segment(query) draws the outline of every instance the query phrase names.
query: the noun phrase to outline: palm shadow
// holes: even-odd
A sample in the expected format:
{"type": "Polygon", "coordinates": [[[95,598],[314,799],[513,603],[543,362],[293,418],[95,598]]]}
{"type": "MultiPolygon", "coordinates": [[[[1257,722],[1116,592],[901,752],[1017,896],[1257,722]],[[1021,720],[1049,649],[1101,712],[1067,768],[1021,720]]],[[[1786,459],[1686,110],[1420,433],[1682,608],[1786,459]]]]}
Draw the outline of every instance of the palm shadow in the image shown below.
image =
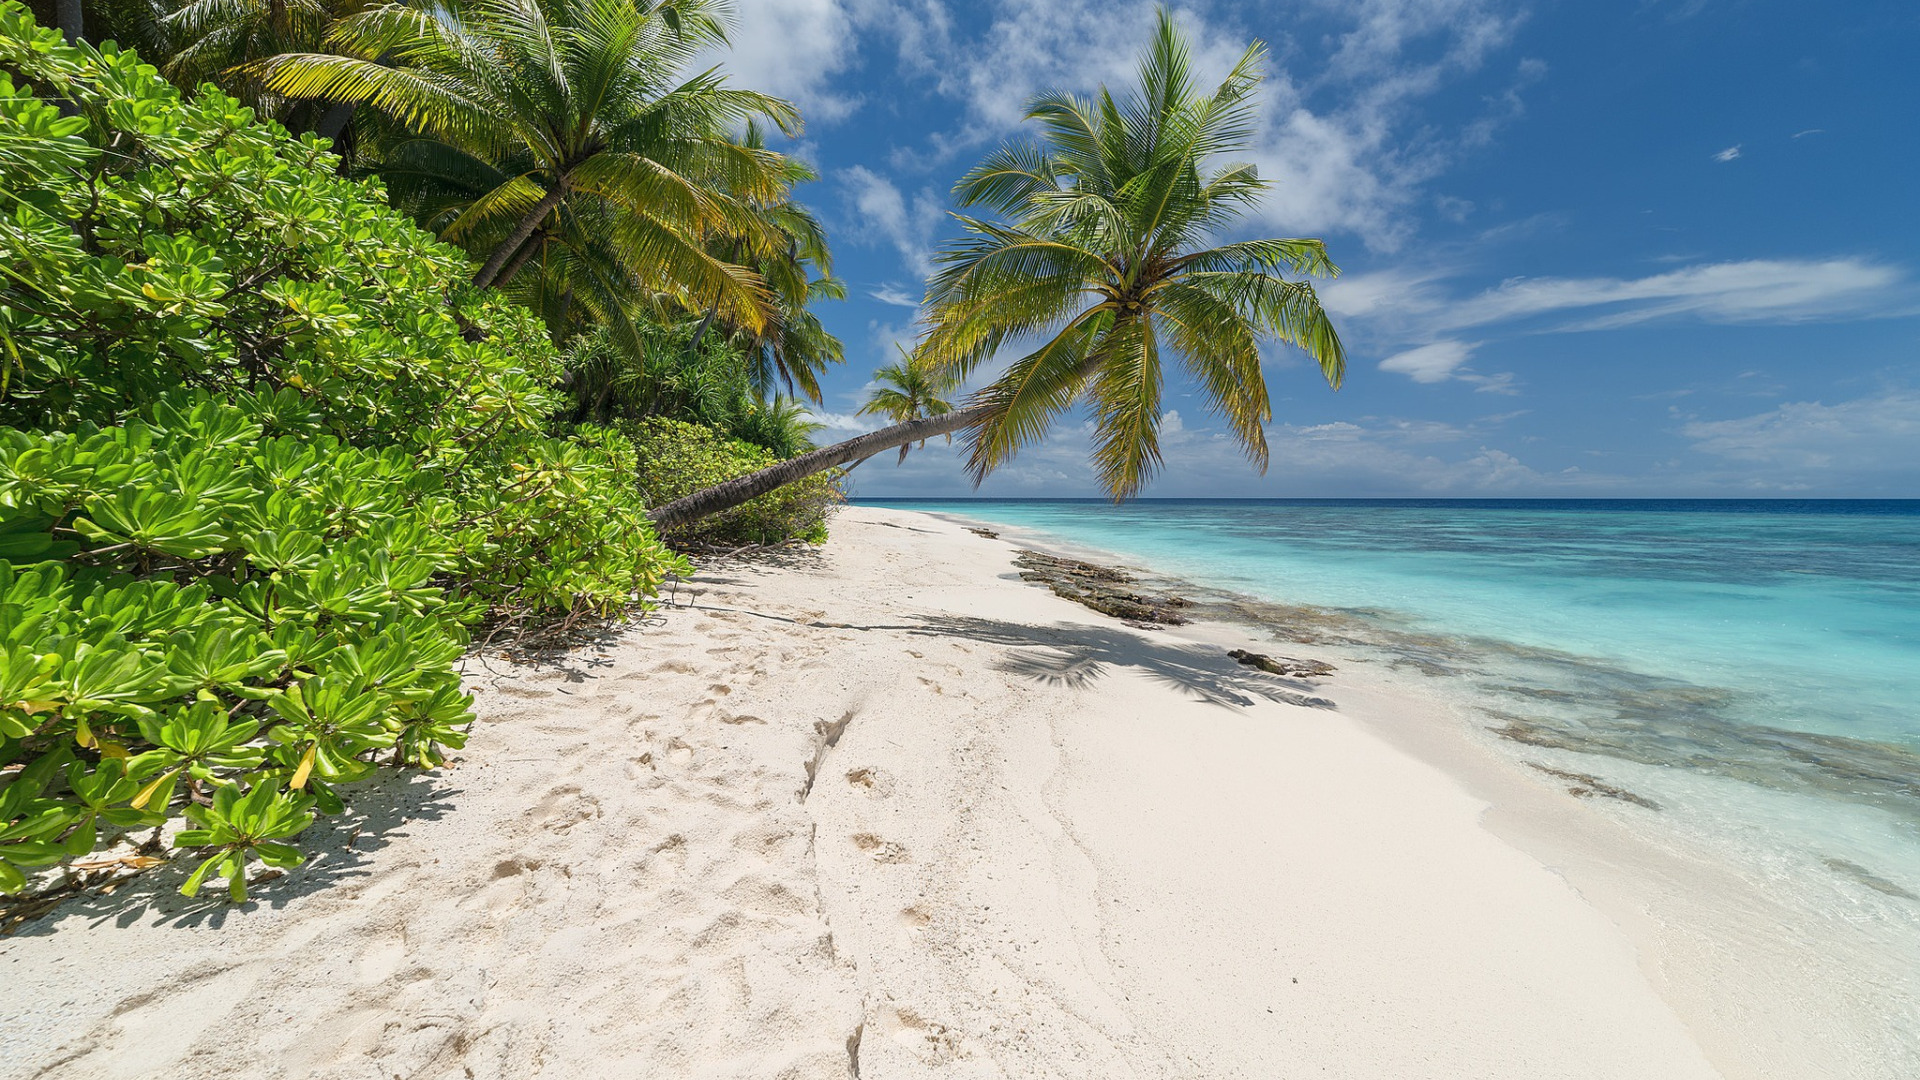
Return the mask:
{"type": "Polygon", "coordinates": [[[1194,643],[1160,640],[1091,624],[1032,625],[971,616],[923,616],[911,624],[837,627],[858,630],[896,630],[919,636],[955,638],[1021,650],[1002,659],[996,666],[1001,670],[1038,683],[1074,690],[1086,689],[1114,669],[1128,669],[1198,700],[1221,706],[1248,706],[1260,699],[1311,708],[1332,709],[1335,703],[1314,693],[1312,683],[1253,672],[1237,664],[1220,649],[1194,643]]]}

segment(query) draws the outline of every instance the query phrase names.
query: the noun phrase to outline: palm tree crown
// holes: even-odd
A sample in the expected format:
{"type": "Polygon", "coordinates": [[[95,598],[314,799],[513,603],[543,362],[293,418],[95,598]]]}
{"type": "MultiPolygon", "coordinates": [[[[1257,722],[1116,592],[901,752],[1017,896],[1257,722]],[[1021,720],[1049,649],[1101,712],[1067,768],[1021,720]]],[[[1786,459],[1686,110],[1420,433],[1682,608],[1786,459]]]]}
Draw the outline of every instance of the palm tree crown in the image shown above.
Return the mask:
{"type": "MultiPolygon", "coordinates": [[[[945,415],[952,411],[953,405],[942,396],[952,388],[954,379],[901,348],[901,360],[876,370],[873,377],[879,384],[859,411],[861,415],[885,416],[895,424],[945,415]]],[[[912,444],[907,442],[900,447],[899,460],[903,462],[912,444]]]]}
{"type": "Polygon", "coordinates": [[[499,287],[554,242],[574,258],[616,268],[615,280],[599,280],[599,292],[667,294],[694,311],[716,303],[736,324],[758,329],[770,316],[767,290],[756,272],[708,251],[707,239],[719,233],[774,247],[780,242],[754,208],[783,201],[791,174],[785,156],[733,137],[742,126],[763,118],[789,134],[798,130],[798,116],[790,103],[728,85],[715,69],[683,78],[683,72],[705,47],[724,40],[722,0],[452,0],[430,8],[390,3],[338,22],[328,40],[342,55],[288,54],[258,65],[267,87],[284,95],[370,105],[420,138],[393,153],[400,171],[437,179],[454,196],[431,210],[444,237],[486,254],[474,283],[499,287]]]}
{"type": "Polygon", "coordinates": [[[968,429],[969,468],[977,482],[1045,432],[1057,417],[1084,402],[1095,420],[1094,462],[1100,480],[1116,500],[1134,496],[1159,468],[1163,352],[1176,355],[1258,468],[1265,470],[1268,453],[1263,427],[1272,415],[1258,348],[1263,338],[1303,348],[1336,389],[1344,373],[1343,349],[1310,284],[1297,277],[1338,273],[1318,239],[1265,239],[1206,246],[1252,207],[1266,186],[1251,164],[1214,164],[1249,145],[1264,46],[1255,41],[1217,88],[1205,93],[1194,84],[1189,48],[1163,9],[1132,94],[1117,99],[1104,88],[1092,99],[1056,92],[1035,99],[1026,115],[1042,129],[1040,141],[1007,144],[962,178],[953,192],[961,207],[989,207],[1000,220],[955,215],[967,234],[943,250],[927,293],[927,329],[920,350],[936,367],[964,377],[1011,341],[1040,341],[973,397],[983,419],[968,429]]]}

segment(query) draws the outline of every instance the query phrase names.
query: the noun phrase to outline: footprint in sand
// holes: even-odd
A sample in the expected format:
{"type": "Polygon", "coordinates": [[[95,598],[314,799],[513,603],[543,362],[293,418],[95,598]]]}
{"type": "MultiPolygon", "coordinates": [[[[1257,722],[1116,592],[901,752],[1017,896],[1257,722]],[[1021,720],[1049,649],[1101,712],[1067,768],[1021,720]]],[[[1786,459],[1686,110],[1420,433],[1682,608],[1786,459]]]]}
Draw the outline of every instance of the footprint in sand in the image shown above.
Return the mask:
{"type": "Polygon", "coordinates": [[[670,881],[679,877],[685,866],[687,859],[685,838],[675,833],[653,849],[642,863],[642,870],[664,881],[670,881]]]}
{"type": "Polygon", "coordinates": [[[399,970],[406,958],[406,943],[403,936],[397,935],[375,941],[362,950],[356,962],[355,976],[362,985],[375,985],[386,981],[399,970]]]}
{"type": "Polygon", "coordinates": [[[552,832],[565,832],[577,825],[602,816],[599,800],[583,792],[577,786],[566,785],[549,792],[535,807],[533,813],[536,823],[552,832]]]}
{"type": "Polygon", "coordinates": [[[551,690],[528,686],[516,683],[504,683],[496,687],[496,691],[506,696],[527,699],[538,699],[551,696],[551,690]]]}
{"type": "Polygon", "coordinates": [[[932,922],[932,916],[919,905],[907,907],[900,912],[898,920],[901,941],[909,946],[918,941],[932,922]]]}
{"type": "Polygon", "coordinates": [[[959,1049],[959,1038],[946,1025],[925,1019],[909,1008],[892,1010],[890,1023],[885,1025],[898,1043],[916,1052],[929,1064],[937,1064],[955,1057],[959,1049]]]}
{"type": "Polygon", "coordinates": [[[903,846],[893,842],[884,840],[870,833],[858,833],[851,838],[856,847],[870,856],[877,863],[900,863],[908,860],[908,852],[903,846]]]}
{"type": "Polygon", "coordinates": [[[891,776],[882,771],[869,767],[859,767],[846,772],[847,783],[857,792],[878,797],[889,796],[893,790],[893,781],[891,776]]]}

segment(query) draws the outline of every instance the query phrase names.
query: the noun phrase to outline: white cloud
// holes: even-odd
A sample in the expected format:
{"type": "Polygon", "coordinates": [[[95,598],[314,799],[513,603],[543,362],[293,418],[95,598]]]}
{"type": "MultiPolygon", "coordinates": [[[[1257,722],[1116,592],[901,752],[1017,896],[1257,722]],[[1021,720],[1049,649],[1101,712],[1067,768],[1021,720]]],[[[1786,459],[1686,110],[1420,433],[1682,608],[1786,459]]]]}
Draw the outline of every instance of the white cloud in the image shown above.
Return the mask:
{"type": "MultiPolygon", "coordinates": [[[[1275,185],[1257,213],[1265,225],[1293,234],[1354,233],[1376,250],[1394,250],[1410,238],[1425,184],[1523,110],[1518,90],[1544,76],[1544,62],[1526,58],[1515,65],[1508,90],[1488,96],[1487,111],[1449,131],[1420,117],[1420,103],[1462,77],[1480,71],[1510,42],[1524,18],[1520,0],[1307,0],[1294,15],[1215,0],[1192,0],[1175,12],[1194,48],[1202,79],[1222,76],[1253,36],[1267,37],[1273,56],[1249,157],[1275,185]]],[[[897,168],[943,167],[1016,130],[1031,96],[1052,87],[1082,91],[1129,82],[1156,8],[1155,0],[985,0],[986,18],[956,22],[949,0],[738,0],[732,50],[715,54],[741,83],[791,98],[815,121],[838,122],[869,103],[845,89],[844,76],[872,62],[889,43],[897,50],[896,75],[962,102],[964,115],[957,128],[924,133],[924,149],[895,147],[897,168]]]]}
{"type": "MultiPolygon", "coordinates": [[[[1422,187],[1467,149],[1486,143],[1496,128],[1523,110],[1517,89],[1542,77],[1546,66],[1536,59],[1517,62],[1508,91],[1491,96],[1487,113],[1450,131],[1423,122],[1417,106],[1456,79],[1484,68],[1492,54],[1509,43],[1522,20],[1516,0],[1311,0],[1300,18],[1216,0],[1196,0],[1175,12],[1195,51],[1196,68],[1205,80],[1222,76],[1254,35],[1268,38],[1273,54],[1249,157],[1275,185],[1258,212],[1264,224],[1293,234],[1350,231],[1376,250],[1394,250],[1412,234],[1414,209],[1426,202],[1422,187]],[[1296,41],[1290,35],[1302,21],[1316,24],[1296,41]]],[[[960,102],[966,112],[958,128],[925,134],[925,151],[895,148],[896,167],[925,168],[967,155],[1019,128],[1027,102],[1039,91],[1060,88],[1083,92],[1129,83],[1156,6],[1153,0],[989,0],[984,30],[960,28],[937,0],[920,0],[909,7],[876,0],[804,0],[809,7],[828,6],[865,40],[897,40],[900,73],[960,102]]],[[[845,53],[815,49],[823,71],[845,63],[845,53]]],[[[776,0],[756,0],[754,7],[777,6],[776,0]]]]}
{"type": "Polygon", "coordinates": [[[1818,402],[1793,402],[1753,416],[1724,420],[1696,420],[1683,425],[1682,434],[1695,441],[1695,450],[1731,461],[1772,467],[1765,480],[1791,484],[1797,481],[1852,482],[1862,479],[1899,482],[1905,495],[1920,494],[1920,392],[1901,390],[1831,405],[1818,402]]]}
{"type": "Polygon", "coordinates": [[[1565,329],[1606,329],[1685,314],[1713,322],[1748,323],[1790,323],[1887,313],[1906,307],[1905,274],[1895,267],[1851,256],[1816,261],[1756,260],[1700,265],[1638,279],[1514,279],[1469,300],[1452,314],[1453,325],[1483,325],[1540,315],[1599,308],[1616,309],[1565,329]]]}
{"type": "Polygon", "coordinates": [[[868,292],[871,298],[890,305],[916,309],[920,307],[920,297],[891,284],[884,284],[868,292]]]}
{"type": "Polygon", "coordinates": [[[1408,375],[1414,382],[1430,384],[1445,382],[1455,377],[1456,372],[1472,354],[1474,345],[1456,341],[1440,341],[1399,353],[1379,362],[1380,370],[1408,375]]]}
{"type": "Polygon", "coordinates": [[[1714,161],[1724,163],[1734,161],[1742,156],[1742,149],[1740,145],[1736,144],[1720,151],[1712,155],[1714,161]]]}
{"type": "Polygon", "coordinates": [[[1476,392],[1508,394],[1518,393],[1514,388],[1515,376],[1510,372],[1487,375],[1477,373],[1466,367],[1466,363],[1478,344],[1444,340],[1416,347],[1393,355],[1379,363],[1380,370],[1407,375],[1417,383],[1434,384],[1452,381],[1466,382],[1475,386],[1476,392]]]}
{"type": "Polygon", "coordinates": [[[881,239],[891,243],[912,270],[922,276],[931,272],[933,238],[945,215],[944,207],[931,191],[925,189],[910,196],[903,193],[893,181],[857,164],[839,174],[852,219],[851,225],[855,234],[869,240],[881,239]]]}
{"type": "Polygon", "coordinates": [[[875,430],[886,424],[883,418],[849,412],[838,412],[812,407],[807,410],[810,419],[823,426],[823,430],[831,435],[834,441],[839,441],[875,430]]]}
{"type": "Polygon", "coordinates": [[[857,107],[858,100],[832,89],[833,79],[854,61],[857,41],[854,22],[846,0],[735,0],[736,24],[729,33],[730,48],[712,50],[700,66],[721,63],[737,84],[790,99],[800,106],[806,119],[832,121],[845,117],[857,107]]]}
{"type": "Polygon", "coordinates": [[[1692,318],[1707,322],[1781,324],[1913,314],[1918,298],[1903,268],[1858,257],[1838,257],[1820,260],[1754,260],[1690,266],[1640,278],[1516,278],[1466,297],[1446,287],[1444,276],[1403,269],[1344,277],[1319,289],[1324,305],[1337,316],[1366,323],[1371,331],[1400,343],[1428,341],[1462,330],[1511,324],[1528,332],[1579,332],[1612,329],[1672,318],[1692,318]]]}

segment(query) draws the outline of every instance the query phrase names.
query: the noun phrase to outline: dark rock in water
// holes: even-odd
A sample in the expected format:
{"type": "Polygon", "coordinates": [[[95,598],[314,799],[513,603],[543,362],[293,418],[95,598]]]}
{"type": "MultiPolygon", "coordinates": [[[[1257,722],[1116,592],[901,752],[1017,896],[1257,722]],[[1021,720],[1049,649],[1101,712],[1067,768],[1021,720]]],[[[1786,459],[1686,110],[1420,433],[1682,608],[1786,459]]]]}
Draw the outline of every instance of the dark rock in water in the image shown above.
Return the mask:
{"type": "Polygon", "coordinates": [[[982,528],[972,527],[968,527],[967,531],[988,539],[998,539],[999,535],[997,532],[982,528]]]}
{"type": "Polygon", "coordinates": [[[1227,654],[1241,664],[1284,677],[1311,677],[1329,675],[1335,670],[1331,665],[1319,661],[1303,660],[1281,657],[1276,658],[1246,650],[1235,649],[1227,654]]]}
{"type": "Polygon", "coordinates": [[[1055,594],[1124,621],[1170,625],[1184,624],[1190,620],[1178,609],[1190,607],[1192,602],[1180,596],[1135,587],[1136,580],[1124,571],[1023,549],[1014,559],[1023,579],[1047,585],[1055,594]]]}
{"type": "Polygon", "coordinates": [[[1544,773],[1569,782],[1568,793],[1578,797],[1599,796],[1632,803],[1656,811],[1662,809],[1657,802],[1606,782],[1590,775],[1563,770],[1532,762],[1527,764],[1544,773]]]}
{"type": "Polygon", "coordinates": [[[1874,890],[1893,897],[1913,901],[1920,901],[1920,896],[1896,884],[1849,860],[1838,858],[1828,858],[1823,861],[1828,868],[1849,877],[1874,890]]]}

